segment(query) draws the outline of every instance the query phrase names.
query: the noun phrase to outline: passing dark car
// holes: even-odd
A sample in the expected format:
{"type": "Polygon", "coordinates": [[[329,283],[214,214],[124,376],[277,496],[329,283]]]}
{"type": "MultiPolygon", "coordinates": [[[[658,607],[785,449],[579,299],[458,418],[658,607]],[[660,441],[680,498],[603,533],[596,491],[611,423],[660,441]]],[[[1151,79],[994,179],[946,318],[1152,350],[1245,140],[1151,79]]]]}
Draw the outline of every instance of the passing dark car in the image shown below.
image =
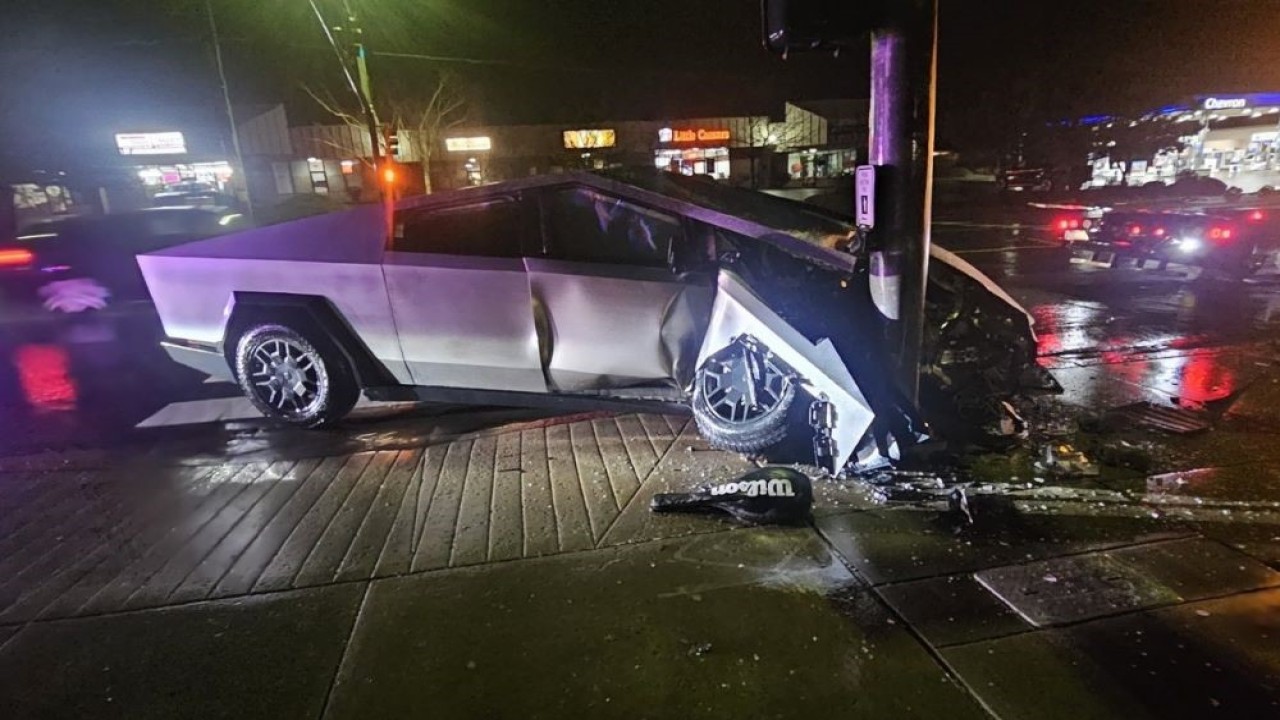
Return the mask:
{"type": "Polygon", "coordinates": [[[1000,174],[997,181],[1001,190],[1008,192],[1047,192],[1057,189],[1062,189],[1057,182],[1053,172],[1044,168],[1017,168],[1006,170],[1000,174]]]}
{"type": "Polygon", "coordinates": [[[39,288],[55,281],[70,278],[89,278],[103,286],[113,298],[120,300],[147,299],[146,288],[135,259],[138,254],[245,228],[248,222],[241,214],[217,207],[161,207],[117,214],[74,216],[33,224],[23,229],[14,242],[0,248],[0,288],[10,301],[19,302],[34,299],[39,288]]]}
{"type": "Polygon", "coordinates": [[[1280,234],[1269,210],[1261,208],[1218,208],[1202,211],[1180,210],[1111,210],[1078,220],[1066,220],[1071,226],[1058,228],[1077,258],[1105,265],[1132,264],[1139,268],[1153,267],[1161,270],[1171,264],[1197,267],[1230,278],[1241,279],[1275,266],[1275,255],[1280,246],[1280,234]]]}

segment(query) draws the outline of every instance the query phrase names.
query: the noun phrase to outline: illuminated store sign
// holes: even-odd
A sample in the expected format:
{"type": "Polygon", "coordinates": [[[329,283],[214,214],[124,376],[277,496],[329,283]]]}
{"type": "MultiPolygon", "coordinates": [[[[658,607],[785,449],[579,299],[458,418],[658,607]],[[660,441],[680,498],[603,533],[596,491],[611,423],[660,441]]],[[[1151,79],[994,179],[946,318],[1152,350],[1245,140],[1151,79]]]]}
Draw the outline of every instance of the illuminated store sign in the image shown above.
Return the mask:
{"type": "Polygon", "coordinates": [[[567,130],[563,132],[563,141],[565,149],[583,149],[608,148],[616,146],[616,131],[612,129],[583,129],[579,130],[567,130]]]}
{"type": "Polygon", "coordinates": [[[184,136],[181,132],[157,132],[153,133],[122,133],[114,135],[120,155],[170,155],[183,154],[187,152],[184,136]]]}
{"type": "Polygon", "coordinates": [[[492,144],[490,136],[479,136],[476,137],[447,138],[445,141],[447,151],[452,152],[466,152],[487,151],[491,150],[492,144]]]}
{"type": "Polygon", "coordinates": [[[664,128],[659,131],[659,142],[668,143],[715,142],[728,142],[731,138],[731,132],[726,129],[678,129],[664,128]]]}
{"type": "Polygon", "coordinates": [[[1248,99],[1243,97],[1231,98],[1223,98],[1211,97],[1204,100],[1203,106],[1205,110],[1245,109],[1249,104],[1248,99]]]}

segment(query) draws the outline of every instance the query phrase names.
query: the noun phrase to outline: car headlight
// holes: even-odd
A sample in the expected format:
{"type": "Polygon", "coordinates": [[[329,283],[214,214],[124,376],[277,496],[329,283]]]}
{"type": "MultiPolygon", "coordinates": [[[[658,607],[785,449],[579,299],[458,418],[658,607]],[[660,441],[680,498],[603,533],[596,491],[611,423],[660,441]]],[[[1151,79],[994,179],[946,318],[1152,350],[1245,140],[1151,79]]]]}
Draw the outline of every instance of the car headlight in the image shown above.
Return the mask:
{"type": "Polygon", "coordinates": [[[1202,247],[1202,243],[1199,239],[1192,237],[1187,237],[1176,240],[1176,245],[1181,252],[1186,253],[1191,253],[1197,251],[1202,247]]]}

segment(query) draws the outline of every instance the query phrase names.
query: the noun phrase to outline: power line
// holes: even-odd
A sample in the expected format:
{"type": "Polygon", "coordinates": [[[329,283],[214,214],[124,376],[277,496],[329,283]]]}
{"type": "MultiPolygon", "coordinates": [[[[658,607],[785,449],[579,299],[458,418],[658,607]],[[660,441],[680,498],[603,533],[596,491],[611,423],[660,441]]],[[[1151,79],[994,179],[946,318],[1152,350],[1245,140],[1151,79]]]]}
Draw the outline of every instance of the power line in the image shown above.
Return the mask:
{"type": "Polygon", "coordinates": [[[604,67],[581,66],[509,60],[432,55],[416,53],[370,50],[371,55],[390,58],[419,60],[431,62],[512,67],[529,70],[544,70],[548,71],[635,76],[649,76],[665,78],[680,76],[691,78],[709,77],[726,78],[749,78],[759,81],[762,77],[783,75],[784,71],[779,69],[766,72],[756,71],[708,71],[672,70],[668,68],[604,67]]]}

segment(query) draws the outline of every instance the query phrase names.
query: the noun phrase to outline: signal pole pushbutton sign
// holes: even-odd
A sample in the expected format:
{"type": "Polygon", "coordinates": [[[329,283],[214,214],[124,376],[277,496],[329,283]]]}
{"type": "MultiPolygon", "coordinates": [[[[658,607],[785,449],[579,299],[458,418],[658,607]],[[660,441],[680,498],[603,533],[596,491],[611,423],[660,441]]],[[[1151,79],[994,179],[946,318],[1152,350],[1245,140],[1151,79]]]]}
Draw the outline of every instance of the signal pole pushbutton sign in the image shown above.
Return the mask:
{"type": "Polygon", "coordinates": [[[856,167],[855,174],[855,215],[856,225],[864,231],[873,229],[875,225],[875,198],[876,170],[874,166],[865,165],[856,167]]]}

